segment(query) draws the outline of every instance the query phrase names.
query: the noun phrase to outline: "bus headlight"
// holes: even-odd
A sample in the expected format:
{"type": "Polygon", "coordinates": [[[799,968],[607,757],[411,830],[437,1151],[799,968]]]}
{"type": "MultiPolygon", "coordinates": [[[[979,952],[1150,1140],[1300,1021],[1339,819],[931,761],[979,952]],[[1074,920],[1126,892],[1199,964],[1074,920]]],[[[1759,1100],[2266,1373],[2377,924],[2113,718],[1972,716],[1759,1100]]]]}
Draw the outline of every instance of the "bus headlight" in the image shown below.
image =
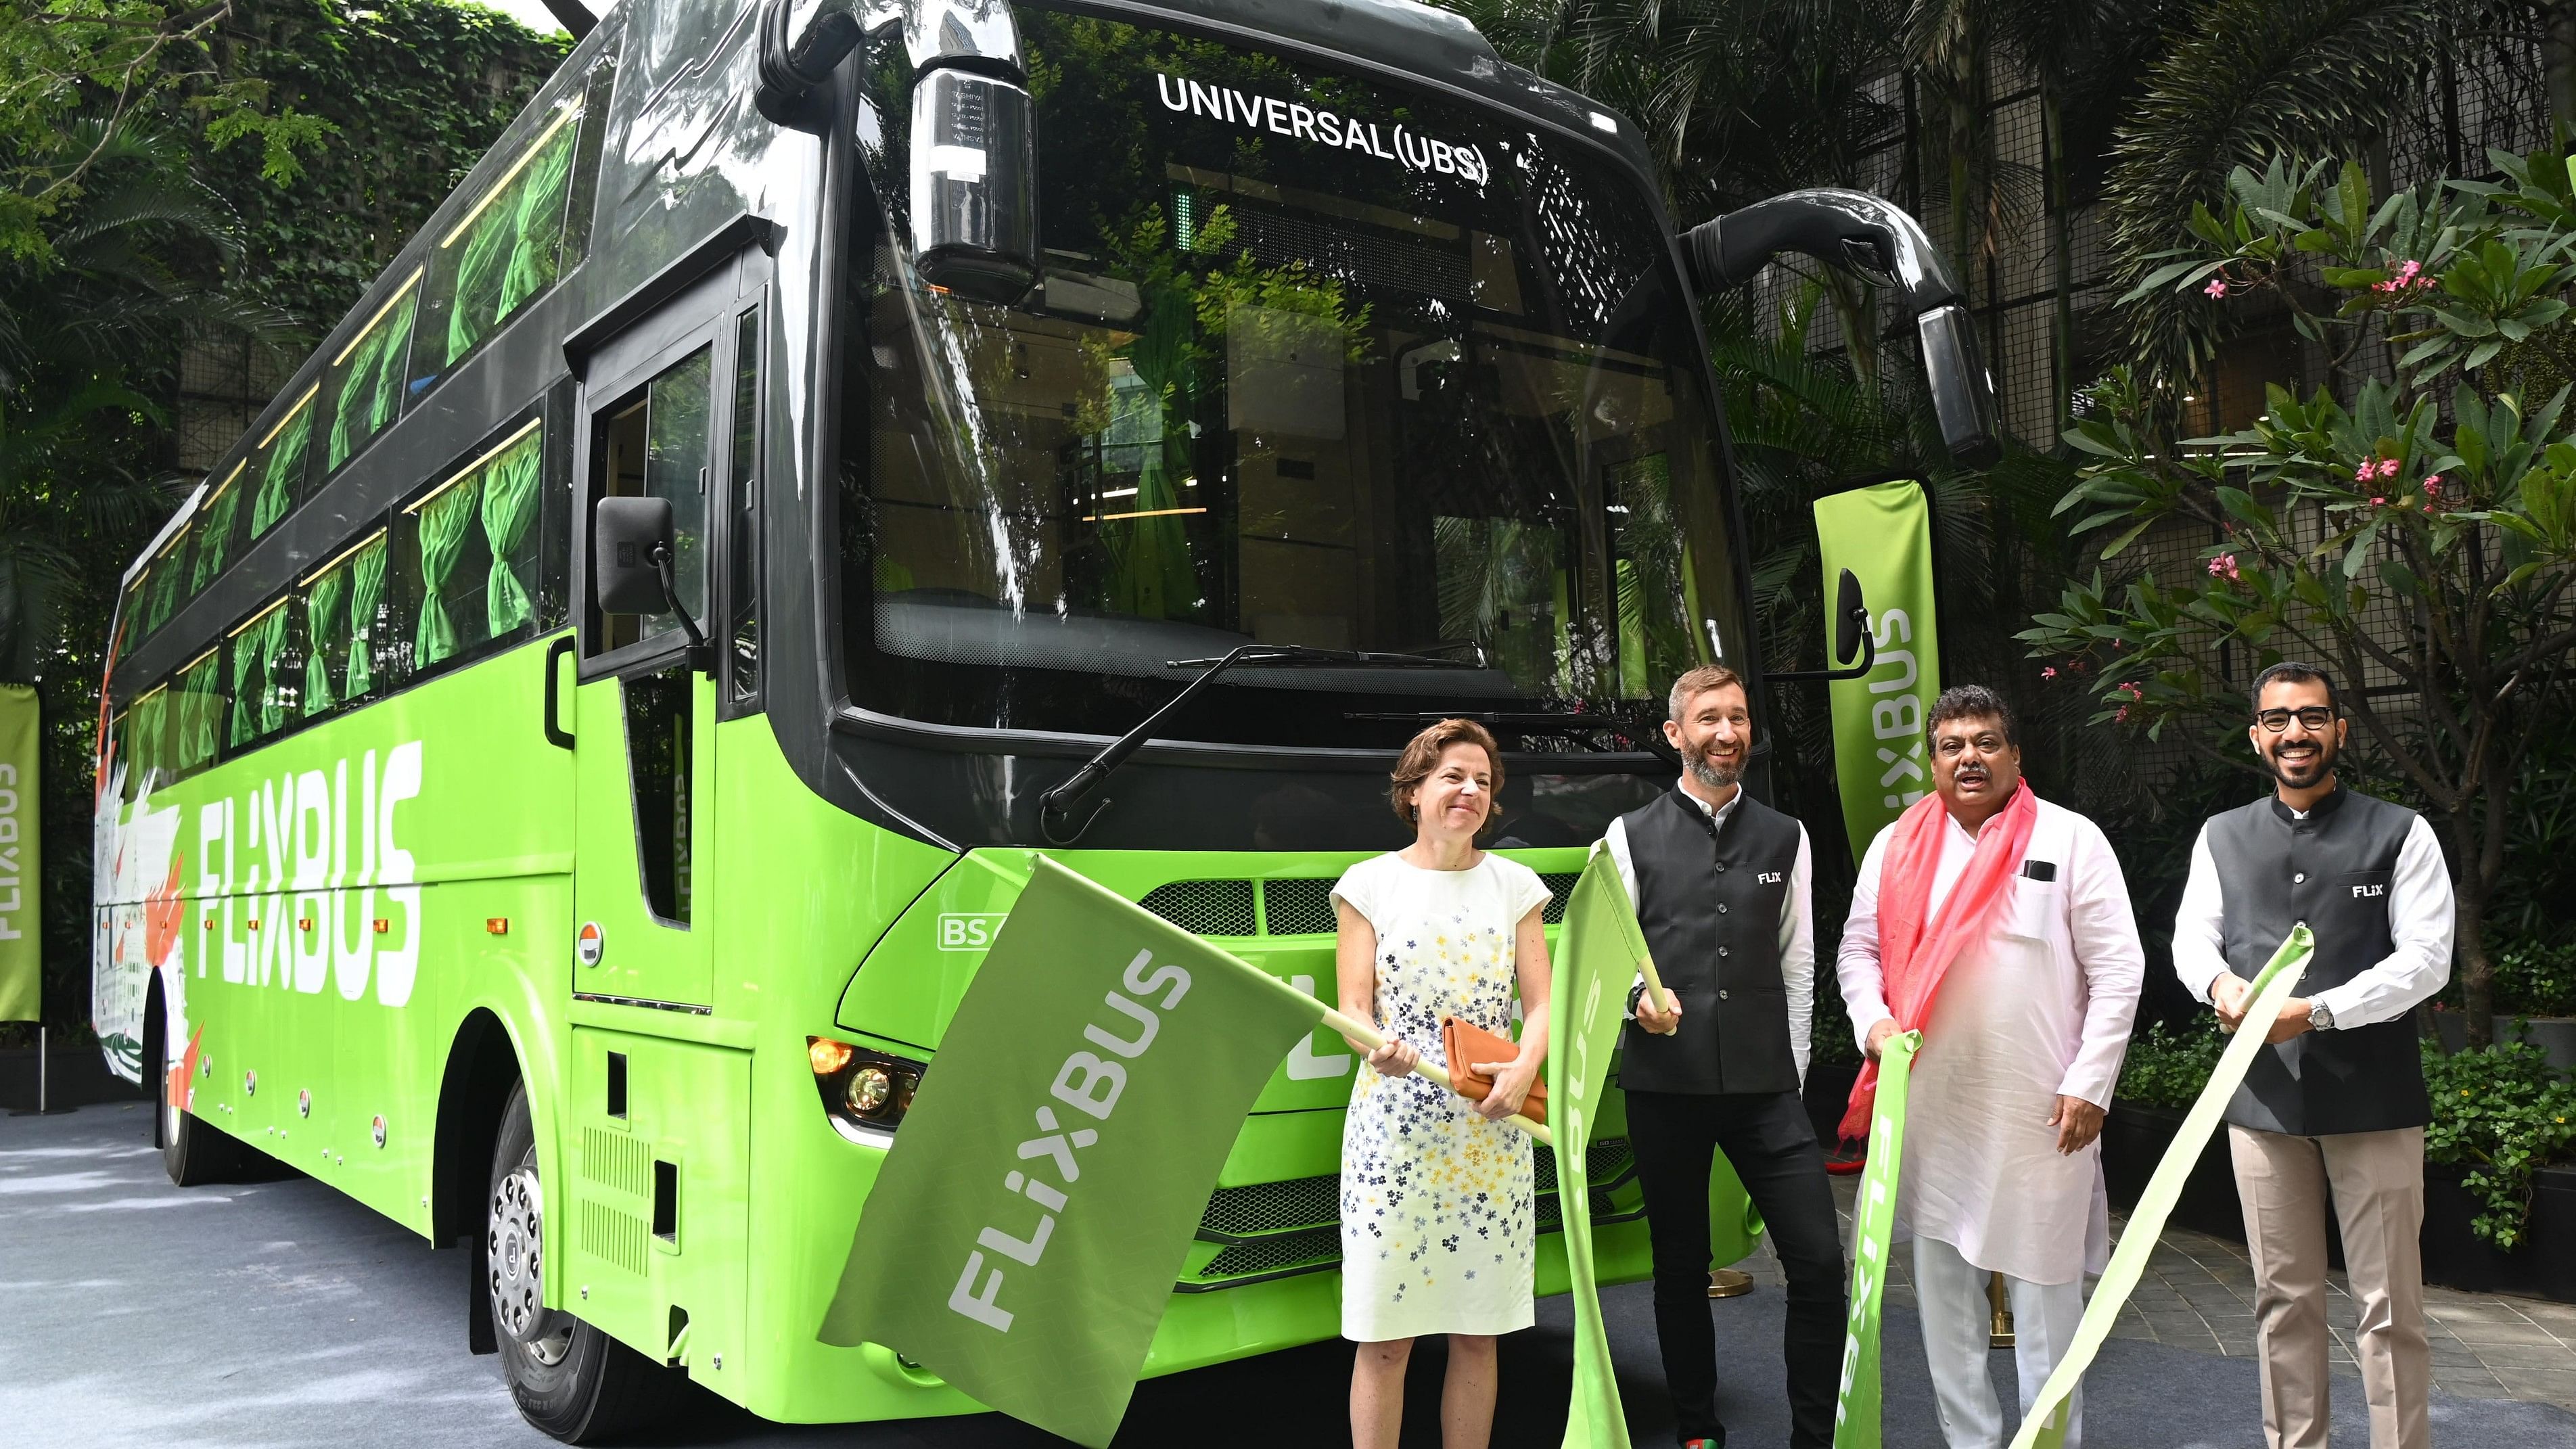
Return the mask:
{"type": "Polygon", "coordinates": [[[824,1109],[838,1131],[852,1140],[884,1146],[909,1110],[926,1065],[858,1047],[831,1038],[808,1037],[809,1060],[824,1109]]]}

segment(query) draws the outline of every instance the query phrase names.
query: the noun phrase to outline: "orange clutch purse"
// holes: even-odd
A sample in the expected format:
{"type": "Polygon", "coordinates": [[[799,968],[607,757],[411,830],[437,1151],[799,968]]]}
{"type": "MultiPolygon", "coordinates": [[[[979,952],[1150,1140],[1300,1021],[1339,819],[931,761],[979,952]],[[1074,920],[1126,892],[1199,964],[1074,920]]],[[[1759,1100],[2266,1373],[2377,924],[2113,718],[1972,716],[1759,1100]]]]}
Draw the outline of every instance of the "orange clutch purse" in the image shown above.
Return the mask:
{"type": "MultiPolygon", "coordinates": [[[[1443,1046],[1454,1091],[1479,1102],[1493,1090],[1493,1079],[1475,1072],[1472,1064],[1514,1061],[1520,1052],[1517,1043],[1452,1017],[1442,1018],[1443,1046]]],[[[1518,1114],[1542,1125],[1547,1122],[1544,1079],[1535,1080],[1518,1114]]]]}

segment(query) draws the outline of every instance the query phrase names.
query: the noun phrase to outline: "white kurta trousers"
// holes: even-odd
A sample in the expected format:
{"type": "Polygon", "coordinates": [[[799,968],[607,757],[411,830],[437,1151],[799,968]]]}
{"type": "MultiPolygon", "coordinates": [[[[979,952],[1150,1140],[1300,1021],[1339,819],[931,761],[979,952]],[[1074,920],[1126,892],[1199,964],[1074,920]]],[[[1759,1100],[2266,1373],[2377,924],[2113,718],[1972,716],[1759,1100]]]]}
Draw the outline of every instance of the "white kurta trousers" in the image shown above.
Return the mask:
{"type": "MultiPolygon", "coordinates": [[[[2007,1436],[2001,1409],[1988,1373],[1991,1315],[1987,1292],[1989,1272],[1968,1262],[1955,1246],[1919,1235],[1914,1242],[1914,1278],[1924,1343],[1942,1431],[1948,1449],[2003,1449],[2007,1436]]],[[[2081,1283],[2035,1284],[2006,1275],[2008,1298],[2014,1321],[2015,1358],[2023,1415],[2074,1338],[2084,1308],[2081,1283]]],[[[2066,1449],[2081,1449],[2082,1395],[2080,1382],[2070,1397],[2066,1449]]]]}

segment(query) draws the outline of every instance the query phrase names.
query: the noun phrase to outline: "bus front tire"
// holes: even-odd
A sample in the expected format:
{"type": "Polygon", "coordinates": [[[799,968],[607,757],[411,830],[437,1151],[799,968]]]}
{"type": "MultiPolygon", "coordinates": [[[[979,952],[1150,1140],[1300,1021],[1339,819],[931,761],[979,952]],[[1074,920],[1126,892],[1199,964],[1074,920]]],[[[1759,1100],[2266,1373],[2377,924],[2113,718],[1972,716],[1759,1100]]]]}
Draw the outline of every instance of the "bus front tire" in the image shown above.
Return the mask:
{"type": "Polygon", "coordinates": [[[161,1007],[157,992],[151,1004],[144,1064],[158,1064],[158,1072],[148,1072],[144,1085],[157,1103],[156,1143],[161,1152],[166,1175],[174,1186],[188,1188],[236,1180],[246,1167],[245,1149],[230,1136],[171,1101],[170,1070],[180,1064],[170,1060],[161,1019],[161,1007]]]}
{"type": "Polygon", "coordinates": [[[542,1307],[543,1216],[550,1208],[541,1180],[524,1086],[513,1088],[495,1146],[483,1228],[484,1274],[496,1344],[515,1403],[529,1423],[556,1439],[575,1444],[607,1443],[648,1425],[668,1424],[689,1389],[684,1374],[656,1363],[567,1311],[542,1307]]]}

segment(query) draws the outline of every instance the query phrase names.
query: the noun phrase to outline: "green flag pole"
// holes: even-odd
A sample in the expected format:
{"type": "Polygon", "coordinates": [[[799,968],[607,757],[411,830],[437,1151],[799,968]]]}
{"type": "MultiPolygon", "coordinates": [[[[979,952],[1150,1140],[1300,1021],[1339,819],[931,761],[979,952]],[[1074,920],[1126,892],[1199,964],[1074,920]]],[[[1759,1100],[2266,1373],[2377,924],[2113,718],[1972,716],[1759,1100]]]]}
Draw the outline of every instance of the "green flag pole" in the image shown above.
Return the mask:
{"type": "Polygon", "coordinates": [[[2245,1029],[2237,1031],[2154,1172],[2094,1292],[2068,1350],[2045,1381],[2011,1443],[2011,1449],[2062,1449],[2068,1427],[2067,1402],[2139,1281],[2166,1222],[2225,1109],[2266,1040],[2268,1026],[2295,989],[2311,957],[2314,940],[2302,922],[2295,927],[2255,979],[2254,997],[2244,1016],[2245,1029]]]}

